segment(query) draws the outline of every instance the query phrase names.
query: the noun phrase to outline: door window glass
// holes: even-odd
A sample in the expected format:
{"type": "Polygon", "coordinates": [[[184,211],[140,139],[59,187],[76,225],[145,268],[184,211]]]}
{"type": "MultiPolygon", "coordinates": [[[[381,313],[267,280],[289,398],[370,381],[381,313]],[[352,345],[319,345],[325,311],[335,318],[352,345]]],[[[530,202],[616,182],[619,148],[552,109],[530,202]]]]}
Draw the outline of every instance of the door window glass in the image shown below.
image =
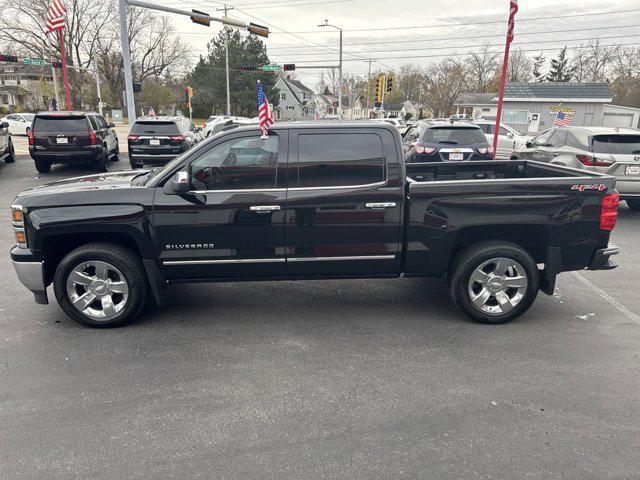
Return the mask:
{"type": "Polygon", "coordinates": [[[268,139],[263,139],[259,136],[243,137],[226,141],[208,150],[191,164],[192,189],[197,190],[235,190],[258,189],[272,189],[276,187],[277,175],[278,143],[278,136],[271,135],[268,139]]]}
{"type": "Polygon", "coordinates": [[[547,146],[553,148],[557,148],[565,145],[567,137],[567,132],[563,130],[556,130],[547,142],[547,146]]]}
{"type": "Polygon", "coordinates": [[[531,142],[531,146],[538,147],[543,146],[546,144],[547,140],[552,132],[553,131],[547,131],[534,138],[531,142]]]}
{"type": "Polygon", "coordinates": [[[104,129],[108,128],[108,124],[104,118],[100,116],[97,116],[96,119],[100,128],[104,129]]]}
{"type": "Polygon", "coordinates": [[[316,187],[362,185],[381,182],[385,180],[385,161],[382,140],[377,134],[363,134],[322,133],[318,134],[303,134],[299,136],[299,152],[297,178],[290,179],[290,186],[294,187],[296,183],[299,188],[316,187]]]}
{"type": "Polygon", "coordinates": [[[566,143],[566,145],[577,149],[586,149],[586,146],[582,144],[581,143],[576,137],[573,133],[569,132],[567,136],[566,143]]]}
{"type": "Polygon", "coordinates": [[[99,127],[95,117],[93,116],[89,116],[86,118],[88,118],[92,128],[94,131],[100,129],[100,127],[99,127]]]}

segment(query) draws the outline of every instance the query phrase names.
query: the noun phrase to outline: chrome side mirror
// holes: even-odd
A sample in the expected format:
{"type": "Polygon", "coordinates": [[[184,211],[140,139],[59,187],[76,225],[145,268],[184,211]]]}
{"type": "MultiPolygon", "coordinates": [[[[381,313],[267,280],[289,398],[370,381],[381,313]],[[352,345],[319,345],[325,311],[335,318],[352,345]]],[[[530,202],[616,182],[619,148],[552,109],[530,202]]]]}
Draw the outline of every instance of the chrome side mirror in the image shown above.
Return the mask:
{"type": "Polygon", "coordinates": [[[172,177],[170,181],[166,183],[164,190],[166,194],[184,195],[190,191],[190,177],[188,172],[184,171],[179,171],[172,177]]]}

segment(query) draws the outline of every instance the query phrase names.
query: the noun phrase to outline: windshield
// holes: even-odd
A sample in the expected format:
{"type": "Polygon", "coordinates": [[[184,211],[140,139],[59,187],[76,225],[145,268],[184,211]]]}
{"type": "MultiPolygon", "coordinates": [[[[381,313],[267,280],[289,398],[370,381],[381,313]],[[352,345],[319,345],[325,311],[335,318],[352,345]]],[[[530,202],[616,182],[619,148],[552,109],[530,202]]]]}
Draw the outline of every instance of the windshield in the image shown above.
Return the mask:
{"type": "Polygon", "coordinates": [[[487,142],[485,137],[479,128],[444,127],[426,128],[421,141],[427,143],[461,145],[469,145],[487,142]]]}
{"type": "Polygon", "coordinates": [[[24,119],[30,122],[32,122],[35,116],[35,114],[21,114],[24,119]]]}
{"type": "Polygon", "coordinates": [[[164,122],[155,121],[151,122],[136,122],[132,128],[130,135],[143,135],[147,134],[158,135],[176,135],[180,134],[179,128],[175,122],[164,122]]]}
{"type": "Polygon", "coordinates": [[[634,154],[640,154],[640,135],[598,135],[593,137],[592,142],[592,148],[594,153],[629,155],[634,154]]]}
{"type": "Polygon", "coordinates": [[[64,133],[71,132],[88,131],[88,124],[85,117],[70,117],[64,116],[56,117],[52,116],[50,117],[37,117],[34,119],[33,128],[34,133],[64,133]]]}

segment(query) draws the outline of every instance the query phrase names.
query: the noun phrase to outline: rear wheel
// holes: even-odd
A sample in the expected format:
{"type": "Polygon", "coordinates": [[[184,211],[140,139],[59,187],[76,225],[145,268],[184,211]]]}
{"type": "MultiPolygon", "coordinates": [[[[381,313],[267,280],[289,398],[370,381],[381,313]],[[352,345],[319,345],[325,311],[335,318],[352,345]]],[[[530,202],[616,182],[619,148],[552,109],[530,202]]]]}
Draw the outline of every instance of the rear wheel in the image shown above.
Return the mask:
{"type": "Polygon", "coordinates": [[[106,146],[104,146],[101,154],[99,154],[96,160],[96,164],[98,171],[102,172],[106,172],[109,170],[109,166],[110,162],[108,151],[107,152],[106,146]]]}
{"type": "Polygon", "coordinates": [[[54,278],[54,290],[57,301],[65,312],[77,322],[94,327],[115,327],[124,325],[134,320],[145,304],[147,293],[147,284],[143,268],[137,256],[128,249],[110,243],[91,243],[77,248],[64,257],[58,266],[54,278]]]}
{"type": "Polygon", "coordinates": [[[8,154],[6,158],[5,156],[5,162],[8,163],[14,163],[15,161],[15,149],[11,140],[9,140],[8,147],[8,154]]]}
{"type": "Polygon", "coordinates": [[[527,311],[537,296],[539,288],[539,276],[537,266],[533,258],[519,246],[510,242],[496,241],[487,241],[468,247],[457,255],[450,269],[450,295],[455,305],[473,319],[482,323],[495,324],[504,323],[518,317],[527,311]]]}
{"type": "Polygon", "coordinates": [[[120,145],[116,144],[111,160],[111,161],[116,162],[120,160],[119,153],[119,146],[120,145]]]}
{"type": "Polygon", "coordinates": [[[630,209],[634,211],[640,211],[640,199],[636,199],[638,200],[627,200],[627,204],[629,208],[630,209]]]}
{"type": "Polygon", "coordinates": [[[51,162],[44,160],[35,160],[35,164],[36,170],[40,173],[49,173],[51,170],[51,162]]]}

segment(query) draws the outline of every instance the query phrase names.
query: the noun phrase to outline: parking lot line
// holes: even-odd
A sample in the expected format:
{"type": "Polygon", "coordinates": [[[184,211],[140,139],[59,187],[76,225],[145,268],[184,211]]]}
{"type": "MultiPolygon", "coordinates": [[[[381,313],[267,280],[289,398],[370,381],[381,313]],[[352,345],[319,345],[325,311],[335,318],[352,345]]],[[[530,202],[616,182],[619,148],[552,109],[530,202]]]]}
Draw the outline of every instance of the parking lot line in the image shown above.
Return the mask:
{"type": "Polygon", "coordinates": [[[572,272],[572,275],[589,288],[595,292],[599,295],[606,301],[613,306],[622,313],[628,318],[632,321],[640,325],[640,317],[618,301],[602,290],[593,283],[580,274],[576,272],[572,272]]]}

